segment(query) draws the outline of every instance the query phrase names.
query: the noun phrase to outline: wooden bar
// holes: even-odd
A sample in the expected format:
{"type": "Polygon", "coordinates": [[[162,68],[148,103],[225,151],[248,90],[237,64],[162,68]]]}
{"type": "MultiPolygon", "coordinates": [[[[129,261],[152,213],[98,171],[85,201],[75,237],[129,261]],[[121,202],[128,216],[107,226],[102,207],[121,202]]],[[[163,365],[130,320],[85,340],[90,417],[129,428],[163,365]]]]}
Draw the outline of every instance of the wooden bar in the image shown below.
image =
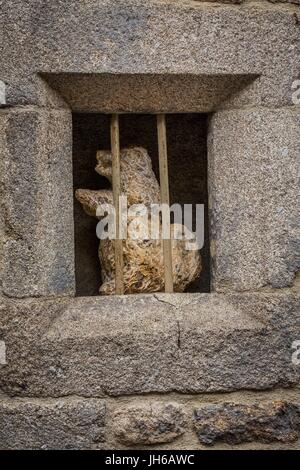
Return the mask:
{"type": "Polygon", "coordinates": [[[112,179],[113,197],[116,216],[116,227],[115,250],[115,294],[124,294],[123,266],[123,244],[120,235],[121,231],[120,226],[120,220],[119,207],[121,191],[120,174],[120,154],[119,131],[119,118],[118,114],[113,114],[111,118],[111,127],[110,125],[111,136],[112,169],[112,179]]]}
{"type": "MultiPolygon", "coordinates": [[[[158,114],[157,117],[158,144],[159,160],[160,186],[161,192],[161,203],[170,206],[169,196],[168,163],[167,152],[166,123],[165,114],[158,114]]],[[[165,286],[165,292],[169,293],[173,292],[172,258],[172,246],[170,220],[170,212],[166,213],[162,212],[163,221],[166,225],[168,238],[162,239],[163,247],[164,266],[165,286]]]]}

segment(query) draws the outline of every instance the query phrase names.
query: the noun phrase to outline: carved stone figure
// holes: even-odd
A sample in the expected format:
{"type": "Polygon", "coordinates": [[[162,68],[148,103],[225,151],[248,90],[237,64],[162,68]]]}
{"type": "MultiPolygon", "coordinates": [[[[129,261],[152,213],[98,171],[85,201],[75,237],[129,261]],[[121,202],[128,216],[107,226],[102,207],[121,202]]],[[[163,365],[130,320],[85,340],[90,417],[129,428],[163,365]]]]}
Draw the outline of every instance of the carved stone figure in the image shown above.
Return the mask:
{"type": "MultiPolygon", "coordinates": [[[[162,243],[160,239],[138,239],[128,236],[123,242],[124,278],[124,293],[146,293],[164,291],[164,269],[162,243]]],[[[120,155],[120,168],[121,190],[123,194],[127,196],[127,203],[129,207],[135,204],[143,204],[147,207],[155,203],[160,204],[160,188],[152,168],[151,160],[146,150],[140,146],[121,150],[120,155]]],[[[183,292],[187,285],[197,278],[201,271],[201,259],[199,250],[186,249],[196,239],[190,239],[191,233],[184,227],[185,238],[178,240],[174,238],[178,230],[182,234],[183,226],[179,224],[171,224],[173,281],[175,292],[183,292]]],[[[115,294],[115,279],[114,240],[106,239],[99,242],[99,257],[101,266],[102,284],[99,290],[100,294],[115,294]]],[[[99,190],[77,189],[74,195],[82,205],[87,214],[96,217],[97,206],[105,204],[113,204],[113,195],[112,190],[99,190]]],[[[97,164],[95,170],[101,175],[112,181],[112,157],[110,151],[97,151],[97,164]]],[[[141,232],[149,222],[144,216],[129,216],[127,220],[129,235],[137,231],[141,232]]],[[[159,219],[156,220],[160,226],[159,219]]]]}

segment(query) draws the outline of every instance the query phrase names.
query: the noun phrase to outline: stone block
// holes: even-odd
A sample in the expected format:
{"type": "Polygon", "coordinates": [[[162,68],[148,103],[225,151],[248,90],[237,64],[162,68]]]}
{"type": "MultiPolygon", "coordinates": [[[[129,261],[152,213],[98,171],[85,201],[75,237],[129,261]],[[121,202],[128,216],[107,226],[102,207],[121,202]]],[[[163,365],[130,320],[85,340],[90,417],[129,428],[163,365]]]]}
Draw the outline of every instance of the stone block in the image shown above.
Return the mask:
{"type": "Polygon", "coordinates": [[[269,2],[274,3],[288,3],[296,5],[300,5],[300,0],[268,0],[269,2]]]}
{"type": "Polygon", "coordinates": [[[3,291],[7,296],[22,297],[29,296],[70,294],[74,292],[73,192],[72,177],[72,126],[70,113],[65,111],[51,111],[23,108],[0,110],[0,125],[2,129],[2,144],[0,148],[3,172],[2,179],[2,194],[1,207],[4,220],[3,263],[3,291]]]}
{"type": "Polygon", "coordinates": [[[11,106],[28,105],[32,105],[49,106],[54,108],[61,107],[67,108],[66,104],[60,96],[48,86],[48,84],[38,75],[39,66],[40,46],[42,49],[42,43],[38,44],[35,32],[35,26],[39,21],[40,14],[39,9],[42,5],[37,0],[28,0],[25,4],[23,0],[0,0],[1,16],[1,46],[2,44],[0,63],[1,78],[6,84],[7,104],[11,106]]]}
{"type": "Polygon", "coordinates": [[[0,82],[0,106],[5,105],[6,103],[6,88],[5,84],[1,79],[0,82]]]}
{"type": "Polygon", "coordinates": [[[211,234],[212,278],[213,288],[218,291],[233,290],[252,290],[264,288],[284,288],[292,285],[296,274],[300,266],[300,225],[299,221],[300,171],[299,155],[300,149],[300,112],[295,109],[288,108],[279,110],[253,109],[217,113],[211,118],[208,140],[209,209],[210,213],[211,234]]]}
{"type": "Polygon", "coordinates": [[[83,2],[73,1],[40,3],[33,0],[25,3],[19,0],[5,2],[3,19],[4,31],[4,46],[0,61],[1,77],[7,84],[9,104],[33,104],[59,106],[59,96],[51,91],[36,72],[65,73],[73,72],[92,74],[199,74],[203,75],[228,74],[253,74],[261,77],[230,102],[229,106],[255,105],[279,106],[292,104],[291,84],[298,77],[299,61],[298,45],[300,33],[295,12],[291,9],[281,9],[266,1],[263,7],[254,2],[241,8],[236,6],[197,2],[147,2],[143,4],[138,0],[83,2]]]}
{"type": "Polygon", "coordinates": [[[103,400],[92,399],[88,400],[80,399],[62,399],[58,400],[48,400],[43,402],[26,400],[27,401],[5,400],[0,401],[0,450],[14,449],[25,450],[39,449],[48,450],[53,449],[62,450],[103,449],[105,444],[105,423],[106,409],[103,400]]]}
{"type": "Polygon", "coordinates": [[[270,403],[262,404],[247,404],[237,403],[211,404],[195,410],[194,417],[194,427],[199,440],[202,444],[209,445],[214,445],[217,441],[222,441],[228,444],[234,445],[246,442],[256,441],[264,443],[279,442],[286,443],[296,441],[300,435],[300,406],[293,403],[278,400],[270,403]]]}
{"type": "Polygon", "coordinates": [[[233,4],[240,4],[244,2],[246,0],[197,0],[195,1],[202,2],[211,2],[216,3],[233,4]]]}
{"type": "Polygon", "coordinates": [[[117,112],[126,113],[208,113],[217,109],[257,79],[257,75],[251,74],[215,74],[207,75],[197,74],[165,73],[161,74],[125,73],[117,74],[105,73],[101,74],[93,73],[88,74],[80,73],[46,73],[41,75],[47,82],[64,100],[68,102],[74,112],[96,112],[113,113],[117,112]]]}
{"type": "Polygon", "coordinates": [[[125,406],[117,410],[112,417],[113,427],[113,432],[116,439],[123,444],[128,445],[148,445],[172,442],[184,433],[187,420],[184,414],[182,407],[175,403],[151,402],[146,402],[141,404],[125,406]]]}
{"type": "Polygon", "coordinates": [[[300,378],[300,368],[292,362],[292,343],[300,338],[299,297],[294,294],[281,294],[239,294],[233,295],[211,294],[168,294],[118,296],[36,301],[9,301],[3,305],[0,315],[0,339],[6,342],[6,365],[1,366],[0,387],[4,393],[16,396],[56,397],[63,395],[96,396],[116,396],[143,393],[167,393],[171,392],[192,393],[231,391],[242,389],[261,390],[296,385],[300,378]]]}

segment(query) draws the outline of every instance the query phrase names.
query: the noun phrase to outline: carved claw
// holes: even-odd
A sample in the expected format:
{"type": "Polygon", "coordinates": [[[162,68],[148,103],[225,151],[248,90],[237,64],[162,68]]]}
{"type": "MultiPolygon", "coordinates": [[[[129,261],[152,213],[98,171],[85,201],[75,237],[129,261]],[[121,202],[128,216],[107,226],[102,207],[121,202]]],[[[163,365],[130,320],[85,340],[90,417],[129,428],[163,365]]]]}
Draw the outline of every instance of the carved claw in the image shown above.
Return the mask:
{"type": "Polygon", "coordinates": [[[80,189],[75,190],[75,196],[78,201],[82,204],[83,208],[88,215],[95,217],[99,219],[102,218],[96,215],[97,209],[100,206],[107,204],[113,204],[113,194],[111,190],[96,190],[80,189]]]}

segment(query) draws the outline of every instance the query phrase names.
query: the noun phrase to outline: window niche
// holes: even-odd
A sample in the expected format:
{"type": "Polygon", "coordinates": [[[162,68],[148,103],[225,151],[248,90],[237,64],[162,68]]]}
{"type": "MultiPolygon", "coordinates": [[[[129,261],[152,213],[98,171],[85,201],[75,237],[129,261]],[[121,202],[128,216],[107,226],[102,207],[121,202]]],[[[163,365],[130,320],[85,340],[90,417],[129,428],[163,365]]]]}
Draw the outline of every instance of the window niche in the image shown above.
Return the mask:
{"type": "MultiPolygon", "coordinates": [[[[166,117],[167,133],[170,203],[189,204],[204,204],[205,210],[205,244],[201,251],[202,263],[202,271],[198,279],[188,286],[185,292],[210,292],[210,268],[208,210],[207,175],[207,114],[168,114],[166,117]]],[[[110,188],[110,183],[95,172],[97,150],[110,149],[110,115],[95,113],[73,113],[73,172],[74,190],[78,188],[101,189],[110,188]]],[[[74,197],[75,249],[76,296],[91,296],[98,295],[101,278],[98,250],[99,241],[96,235],[96,227],[97,221],[84,212],[81,205],[74,197]]],[[[159,182],[159,170],[157,140],[156,115],[148,114],[120,114],[120,148],[139,146],[146,148],[151,158],[154,172],[159,182]]]]}

